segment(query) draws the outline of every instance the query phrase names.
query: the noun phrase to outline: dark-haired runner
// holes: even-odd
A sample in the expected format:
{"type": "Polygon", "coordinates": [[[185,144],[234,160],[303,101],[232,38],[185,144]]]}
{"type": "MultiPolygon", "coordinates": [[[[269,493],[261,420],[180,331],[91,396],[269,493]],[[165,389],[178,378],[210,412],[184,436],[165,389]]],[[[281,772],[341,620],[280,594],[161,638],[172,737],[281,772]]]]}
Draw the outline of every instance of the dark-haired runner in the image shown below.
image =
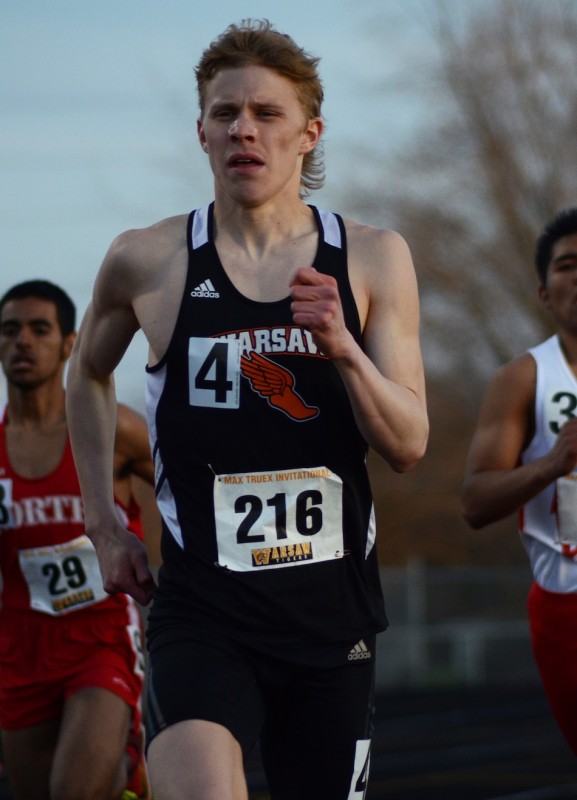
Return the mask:
{"type": "MultiPolygon", "coordinates": [[[[0,725],[12,789],[16,800],[44,800],[49,797],[97,800],[149,798],[143,750],[141,716],[143,661],[140,613],[132,598],[122,593],[111,597],[104,592],[95,551],[85,534],[81,495],[67,432],[63,381],[64,369],[75,338],[75,307],[62,288],[43,280],[31,280],[12,287],[0,300],[0,358],[7,383],[8,403],[0,415],[0,571],[3,583],[0,601],[0,725]]],[[[144,419],[123,405],[119,408],[114,447],[115,514],[136,534],[142,536],[140,513],[131,491],[131,475],[137,475],[152,483],[153,473],[144,419]]]]}
{"type": "Polygon", "coordinates": [[[537,241],[535,258],[539,281],[539,297],[555,322],[558,333],[500,369],[488,388],[470,450],[463,489],[463,510],[465,517],[474,528],[479,528],[519,510],[519,531],[530,560],[535,580],[527,600],[534,653],[546,693],[561,729],[577,755],[577,523],[577,208],[569,208],[559,213],[544,229],[537,241]]]}

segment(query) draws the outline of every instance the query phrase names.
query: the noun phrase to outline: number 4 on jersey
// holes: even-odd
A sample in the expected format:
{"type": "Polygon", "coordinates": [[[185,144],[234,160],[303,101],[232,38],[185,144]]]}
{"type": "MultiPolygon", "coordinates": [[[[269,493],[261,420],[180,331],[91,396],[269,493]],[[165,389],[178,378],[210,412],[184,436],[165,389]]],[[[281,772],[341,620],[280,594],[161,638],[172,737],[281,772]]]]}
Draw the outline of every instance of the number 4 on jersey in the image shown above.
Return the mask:
{"type": "Polygon", "coordinates": [[[189,404],[198,407],[235,409],[239,407],[240,374],[240,343],[236,340],[219,340],[195,337],[189,339],[188,359],[189,375],[189,404]]]}
{"type": "Polygon", "coordinates": [[[354,770],[349,793],[347,800],[364,800],[367,789],[370,765],[370,751],[371,739],[364,739],[356,741],[356,750],[355,755],[354,770]]]}

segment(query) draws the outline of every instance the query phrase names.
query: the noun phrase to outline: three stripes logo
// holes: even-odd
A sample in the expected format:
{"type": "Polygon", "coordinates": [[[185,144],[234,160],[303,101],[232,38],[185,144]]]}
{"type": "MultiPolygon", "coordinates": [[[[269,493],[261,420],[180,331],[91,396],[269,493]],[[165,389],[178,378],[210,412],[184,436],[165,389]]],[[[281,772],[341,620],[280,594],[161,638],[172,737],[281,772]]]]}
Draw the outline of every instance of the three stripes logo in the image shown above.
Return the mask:
{"type": "Polygon", "coordinates": [[[216,290],[210,279],[207,279],[197,286],[191,293],[191,297],[200,298],[216,299],[220,297],[220,294],[216,290]]]}
{"type": "Polygon", "coordinates": [[[352,647],[348,655],[348,661],[354,661],[367,660],[372,658],[372,653],[367,647],[363,639],[362,639],[352,647]]]}

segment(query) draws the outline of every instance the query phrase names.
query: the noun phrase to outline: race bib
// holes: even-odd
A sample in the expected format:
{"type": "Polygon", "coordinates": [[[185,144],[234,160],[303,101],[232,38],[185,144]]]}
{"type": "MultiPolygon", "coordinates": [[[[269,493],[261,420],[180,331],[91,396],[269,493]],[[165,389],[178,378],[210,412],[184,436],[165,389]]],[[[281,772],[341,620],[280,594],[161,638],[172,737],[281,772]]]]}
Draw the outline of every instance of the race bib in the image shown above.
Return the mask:
{"type": "Polygon", "coordinates": [[[19,551],[19,561],[21,570],[28,585],[30,596],[30,607],[35,610],[55,616],[100,602],[108,596],[104,589],[95,549],[89,539],[84,535],[66,543],[53,546],[27,549],[19,551]]]}
{"type": "Polygon", "coordinates": [[[342,522],[342,479],[326,467],[293,470],[216,475],[214,486],[214,506],[219,566],[241,572],[298,566],[341,558],[344,554],[342,522]]]}
{"type": "Polygon", "coordinates": [[[577,545],[577,473],[571,473],[556,480],[557,510],[557,524],[560,544],[564,544],[577,545]]]}

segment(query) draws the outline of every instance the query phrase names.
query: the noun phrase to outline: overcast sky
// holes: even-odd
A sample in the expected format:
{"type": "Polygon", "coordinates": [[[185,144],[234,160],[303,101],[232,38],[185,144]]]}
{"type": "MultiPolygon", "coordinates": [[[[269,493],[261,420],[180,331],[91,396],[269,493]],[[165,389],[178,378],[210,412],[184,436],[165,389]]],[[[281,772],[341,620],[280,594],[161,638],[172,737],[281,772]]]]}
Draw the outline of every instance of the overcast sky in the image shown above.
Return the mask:
{"type": "MultiPolygon", "coordinates": [[[[72,295],[81,317],[89,300],[95,274],[112,238],[125,229],[145,226],[172,214],[182,213],[212,200],[212,180],[206,157],[197,145],[195,129],[197,110],[193,71],[203,49],[230,23],[249,17],[266,17],[310,52],[321,57],[320,69],[325,91],[327,185],[311,201],[334,210],[355,155],[368,142],[392,149],[407,135],[421,112],[392,89],[401,74],[426,60],[426,41],[419,23],[398,0],[292,0],[281,2],[218,0],[202,4],[193,0],[98,0],[95,4],[78,0],[2,0],[0,20],[0,294],[16,282],[41,276],[59,283],[72,295]],[[390,77],[391,91],[375,89],[390,77]]],[[[118,398],[142,410],[146,350],[142,336],[138,336],[117,373],[118,398]]],[[[0,399],[6,388],[0,384],[0,399]]]]}

